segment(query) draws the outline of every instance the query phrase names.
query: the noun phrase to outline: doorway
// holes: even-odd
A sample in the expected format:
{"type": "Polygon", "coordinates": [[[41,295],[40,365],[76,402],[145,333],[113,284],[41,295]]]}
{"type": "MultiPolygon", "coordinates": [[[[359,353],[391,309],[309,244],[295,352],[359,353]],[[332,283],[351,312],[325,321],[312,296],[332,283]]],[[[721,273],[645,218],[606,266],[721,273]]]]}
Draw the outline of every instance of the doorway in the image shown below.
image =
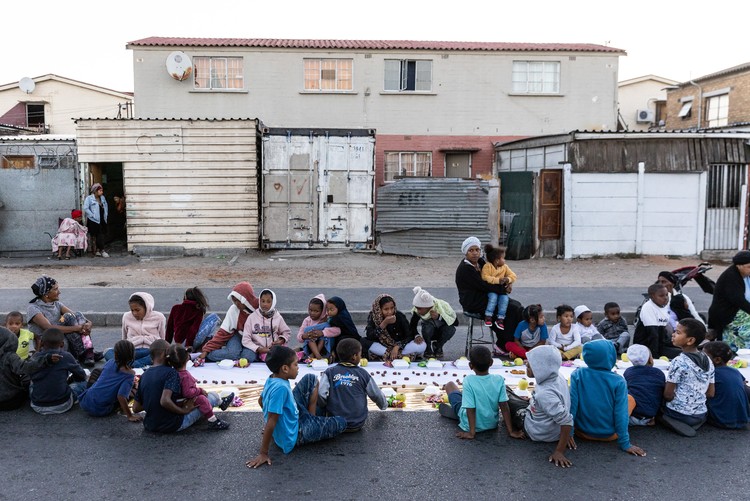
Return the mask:
{"type": "Polygon", "coordinates": [[[88,195],[88,189],[95,183],[102,184],[108,207],[107,235],[105,239],[106,245],[109,252],[127,252],[127,232],[126,201],[123,170],[123,164],[119,162],[106,163],[89,163],[87,171],[82,178],[88,180],[83,198],[88,195]]]}
{"type": "Polygon", "coordinates": [[[452,152],[445,155],[446,169],[445,177],[460,178],[471,178],[471,152],[452,152]]]}

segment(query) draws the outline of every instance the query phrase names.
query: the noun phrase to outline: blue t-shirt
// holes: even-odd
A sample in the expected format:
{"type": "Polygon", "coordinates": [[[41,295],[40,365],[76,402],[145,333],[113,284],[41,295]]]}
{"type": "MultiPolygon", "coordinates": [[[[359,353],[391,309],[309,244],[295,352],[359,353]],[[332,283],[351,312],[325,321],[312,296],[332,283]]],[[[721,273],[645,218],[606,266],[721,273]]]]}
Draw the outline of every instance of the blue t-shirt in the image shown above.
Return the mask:
{"type": "Polygon", "coordinates": [[[286,454],[292,451],[297,442],[299,430],[299,412],[288,380],[274,377],[269,377],[266,382],[261,396],[264,419],[267,423],[269,413],[279,414],[279,418],[273,432],[274,441],[282,450],[286,454]]]}
{"type": "Polygon", "coordinates": [[[181,387],[178,373],[174,368],[163,365],[151,366],[144,372],[139,382],[137,394],[135,400],[141,403],[146,413],[143,423],[145,429],[149,431],[166,433],[178,431],[183,421],[183,415],[174,413],[164,408],[160,402],[163,390],[172,390],[172,401],[181,396],[181,387]]]}
{"type": "Polygon", "coordinates": [[[134,381],[134,374],[120,371],[117,367],[114,359],[106,362],[99,377],[95,383],[85,391],[79,399],[79,406],[91,416],[99,417],[106,416],[112,413],[118,403],[117,397],[121,396],[128,400],[134,381]]]}
{"type": "Polygon", "coordinates": [[[663,371],[652,366],[634,366],[625,370],[624,377],[627,383],[628,392],[635,400],[636,406],[633,411],[633,415],[640,418],[651,418],[656,416],[661,406],[666,379],[663,371]]]}
{"type": "Polygon", "coordinates": [[[748,405],[748,397],[745,391],[745,383],[742,374],[736,368],[725,366],[715,367],[715,393],[713,398],[707,400],[708,414],[709,421],[719,426],[727,428],[744,428],[750,421],[748,405]]]}
{"type": "Polygon", "coordinates": [[[466,409],[474,407],[476,414],[475,432],[479,432],[497,428],[499,419],[499,403],[508,401],[504,378],[498,374],[481,375],[471,374],[465,377],[463,382],[462,403],[459,413],[459,427],[464,431],[470,431],[466,409]]]}
{"type": "Polygon", "coordinates": [[[548,340],[548,332],[546,324],[538,325],[536,329],[532,332],[529,328],[530,327],[529,322],[524,320],[519,323],[514,334],[514,338],[520,341],[521,345],[527,348],[531,348],[537,345],[542,340],[548,340]]]}

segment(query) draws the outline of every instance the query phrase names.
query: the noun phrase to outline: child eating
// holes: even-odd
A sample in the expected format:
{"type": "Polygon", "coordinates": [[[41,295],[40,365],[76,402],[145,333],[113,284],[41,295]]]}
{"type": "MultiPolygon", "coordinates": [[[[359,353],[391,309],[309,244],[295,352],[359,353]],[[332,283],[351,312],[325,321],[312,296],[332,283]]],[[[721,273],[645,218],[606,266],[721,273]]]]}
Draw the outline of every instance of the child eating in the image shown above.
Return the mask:
{"type": "Polygon", "coordinates": [[[414,297],[410,329],[415,339],[419,332],[417,328],[421,323],[421,334],[426,344],[425,357],[435,357],[440,359],[444,356],[443,347],[454,335],[458,324],[457,315],[448,302],[434,297],[425,290],[418,286],[413,288],[414,297]]]}

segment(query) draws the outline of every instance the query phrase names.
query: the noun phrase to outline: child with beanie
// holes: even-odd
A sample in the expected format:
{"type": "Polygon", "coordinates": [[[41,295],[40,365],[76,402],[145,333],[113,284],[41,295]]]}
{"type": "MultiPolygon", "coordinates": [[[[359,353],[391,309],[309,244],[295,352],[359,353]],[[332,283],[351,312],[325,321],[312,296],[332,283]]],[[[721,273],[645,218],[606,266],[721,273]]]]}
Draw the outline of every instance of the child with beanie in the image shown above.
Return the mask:
{"type": "Polygon", "coordinates": [[[421,335],[427,345],[424,356],[443,358],[443,347],[455,334],[458,323],[457,315],[447,301],[435,298],[425,290],[418,286],[413,288],[414,295],[410,327],[412,338],[419,334],[418,327],[421,323],[421,335]]]}
{"type": "Polygon", "coordinates": [[[666,382],[664,371],[653,367],[653,359],[648,347],[638,344],[634,344],[627,349],[627,357],[633,365],[625,370],[624,375],[628,389],[628,393],[635,401],[635,407],[629,419],[630,425],[651,426],[655,425],[655,418],[662,404],[664,387],[666,382]]]}

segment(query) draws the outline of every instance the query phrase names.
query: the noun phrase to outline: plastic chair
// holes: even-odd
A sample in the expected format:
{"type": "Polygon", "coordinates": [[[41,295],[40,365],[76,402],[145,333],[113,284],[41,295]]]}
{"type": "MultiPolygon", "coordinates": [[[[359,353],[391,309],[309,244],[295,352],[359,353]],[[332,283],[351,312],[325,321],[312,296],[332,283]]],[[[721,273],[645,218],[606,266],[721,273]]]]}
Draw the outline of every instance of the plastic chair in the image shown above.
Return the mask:
{"type": "Polygon", "coordinates": [[[496,343],[495,334],[490,327],[485,326],[484,321],[484,316],[480,314],[468,312],[463,312],[464,317],[466,317],[468,326],[465,350],[465,356],[468,357],[471,347],[475,345],[487,345],[493,353],[496,343]],[[479,327],[479,336],[475,336],[474,330],[475,326],[475,322],[479,327]],[[486,327],[487,333],[484,332],[486,327]]]}

